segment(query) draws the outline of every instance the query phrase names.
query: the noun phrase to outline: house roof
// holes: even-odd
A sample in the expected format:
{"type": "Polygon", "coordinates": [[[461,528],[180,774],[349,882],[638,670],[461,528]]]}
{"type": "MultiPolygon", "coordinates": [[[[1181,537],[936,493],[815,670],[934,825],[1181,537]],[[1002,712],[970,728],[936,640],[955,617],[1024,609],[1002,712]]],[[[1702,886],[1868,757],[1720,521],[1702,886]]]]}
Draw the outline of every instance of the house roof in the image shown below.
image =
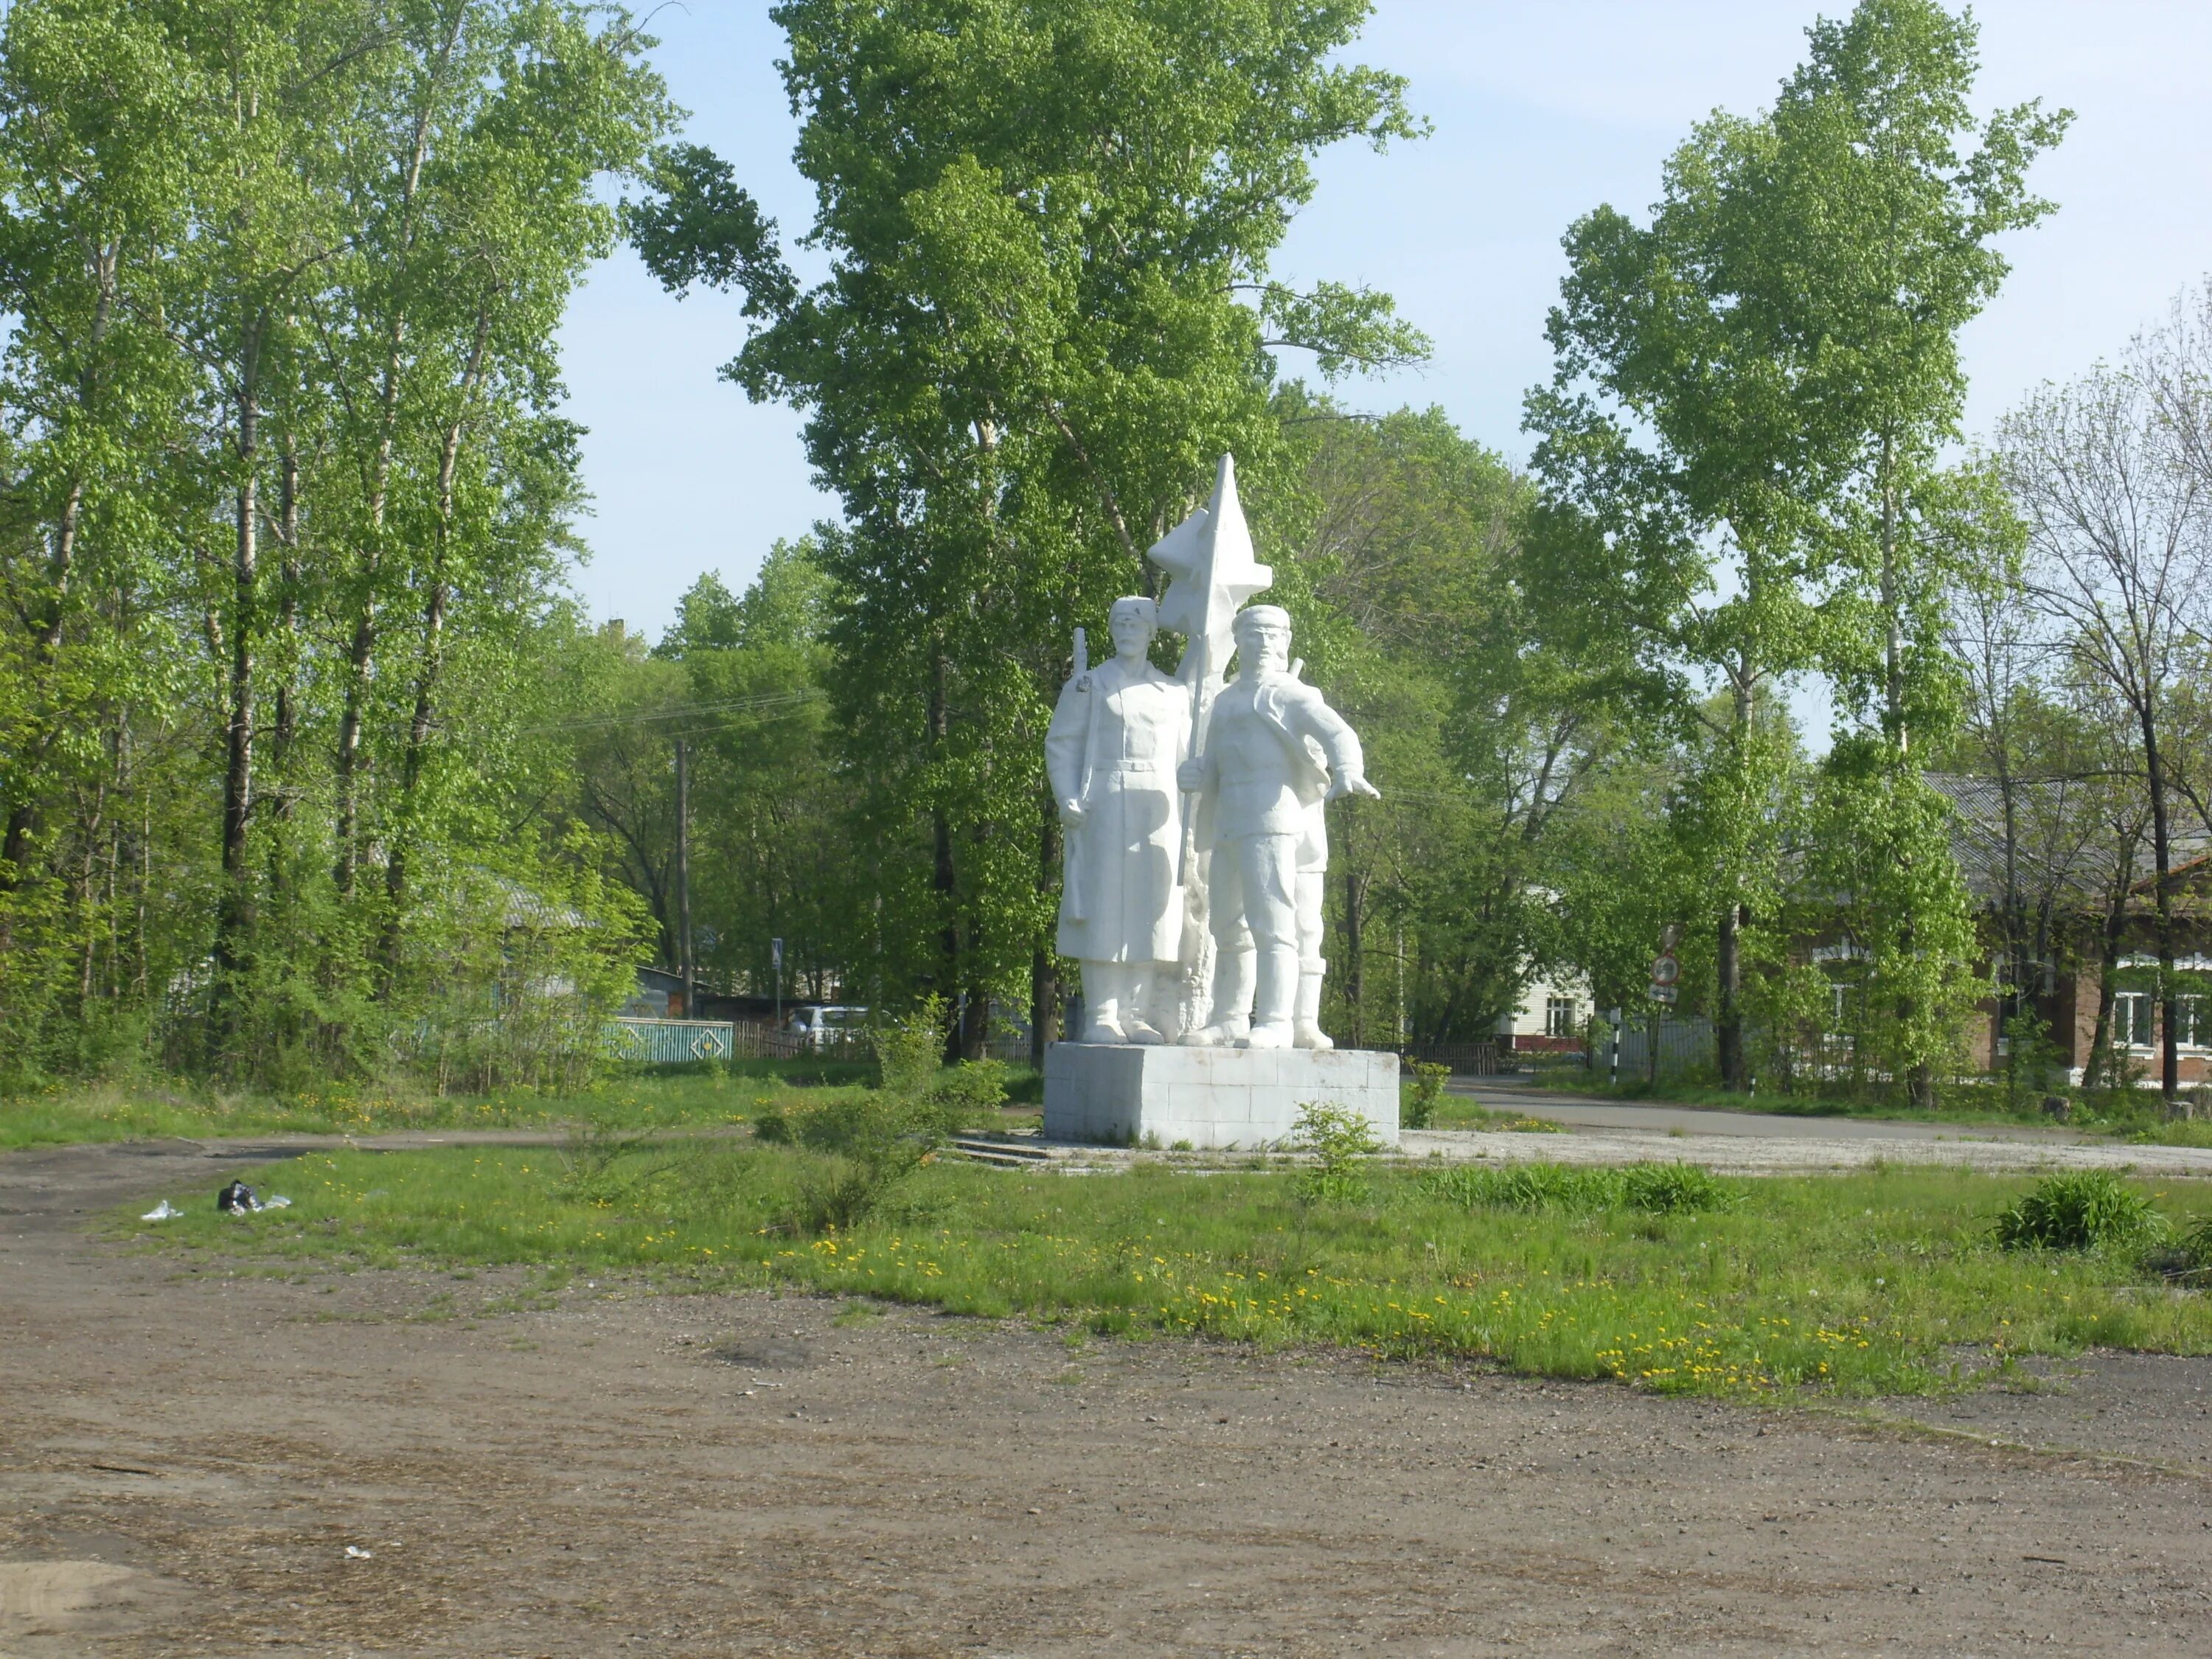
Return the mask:
{"type": "MultiPolygon", "coordinates": [[[[2084,780],[2057,779],[2017,781],[2012,787],[2015,841],[2014,854],[2019,889],[2033,903],[2048,898],[2062,908],[2100,904],[2117,853],[2111,826],[2094,810],[2084,780]]],[[[1972,893],[1985,903],[1996,903],[2006,891],[2005,790],[1995,779],[1966,775],[1929,773],[1925,780],[1954,805],[1952,848],[1972,893]]],[[[2185,858],[2168,872],[2170,880],[2189,874],[2191,888],[2212,874],[2212,850],[2203,833],[2177,836],[2173,848],[2185,858]]],[[[2155,877],[2147,839],[2133,849],[2132,890],[2148,898],[2155,877]]]]}

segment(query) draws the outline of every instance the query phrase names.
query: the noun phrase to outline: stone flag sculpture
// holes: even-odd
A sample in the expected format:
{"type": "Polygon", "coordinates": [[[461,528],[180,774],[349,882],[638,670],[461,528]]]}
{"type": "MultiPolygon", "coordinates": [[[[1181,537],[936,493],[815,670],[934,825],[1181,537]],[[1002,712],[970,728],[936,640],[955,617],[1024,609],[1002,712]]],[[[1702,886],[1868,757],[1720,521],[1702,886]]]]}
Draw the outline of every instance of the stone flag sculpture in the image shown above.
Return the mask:
{"type": "Polygon", "coordinates": [[[1151,556],[1171,578],[1163,599],[1118,599],[1109,621],[1116,653],[1097,670],[1088,669],[1079,629],[1074,672],[1062,691],[1046,742],[1048,769],[1067,836],[1058,948],[1080,963],[1087,1015],[1082,1042],[1265,1048],[1331,1047],[1319,1024],[1326,801],[1354,793],[1371,796],[1358,738],[1290,660],[1290,617],[1278,607],[1246,605],[1273,581],[1271,568],[1258,563],[1237,492],[1233,459],[1223,456],[1210,500],[1153,546],[1151,556]],[[1183,634],[1186,647],[1172,679],[1146,658],[1156,627],[1183,634]],[[1233,649],[1240,669],[1233,686],[1222,678],[1233,649]]]}

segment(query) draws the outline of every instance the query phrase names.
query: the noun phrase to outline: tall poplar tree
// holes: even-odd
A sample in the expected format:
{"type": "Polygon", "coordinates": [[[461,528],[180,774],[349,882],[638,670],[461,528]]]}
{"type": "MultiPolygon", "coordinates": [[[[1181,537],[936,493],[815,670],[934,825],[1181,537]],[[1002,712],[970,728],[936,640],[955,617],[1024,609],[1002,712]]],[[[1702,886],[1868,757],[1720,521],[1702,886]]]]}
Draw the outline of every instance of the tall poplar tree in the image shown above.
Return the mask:
{"type": "Polygon", "coordinates": [[[1296,293],[1270,278],[1268,260],[1313,186],[1310,157],[1338,140],[1413,134],[1398,78],[1336,61],[1367,15],[1365,0],[1285,8],[1265,0],[790,0],[773,12],[791,40],[783,77],[803,124],[796,161],[817,192],[805,246],[828,258],[827,276],[803,291],[726,165],[696,149],[665,157],[660,197],[636,216],[640,251],[668,284],[741,283],[759,326],[726,372],[756,399],[786,398],[806,410],[809,459],[843,503],[847,526],[823,544],[841,599],[830,639],[841,659],[841,716],[867,778],[884,908],[879,995],[927,984],[964,1011],[953,1045],[976,1053],[990,1000],[1027,990],[1037,1031],[1057,1013],[1050,941],[1060,843],[1041,763],[1042,735],[1076,624],[1097,629],[1114,596],[1157,586],[1142,551],[1202,496],[1218,453],[1234,451],[1255,502],[1292,482],[1271,398],[1274,349],[1310,349],[1324,373],[1404,362],[1424,349],[1383,296],[1333,285],[1296,293]]]}
{"type": "MultiPolygon", "coordinates": [[[[1807,59],[1763,118],[1711,117],[1672,158],[1648,227],[1604,207],[1577,222],[1565,239],[1571,269],[1548,325],[1556,375],[1528,400],[1538,471],[1554,498],[1588,514],[1601,538],[1590,574],[1620,579],[1650,650],[1681,670],[1685,707],[1714,726],[1681,817],[1712,879],[1719,1060],[1727,1086],[1745,1086],[1743,928],[1775,915],[1784,878],[1778,830],[1789,753],[1762,736],[1757,703],[1794,675],[1827,672],[1846,712],[1869,715],[1869,741],[1839,740],[1822,787],[1863,795],[1862,822],[1887,825],[1891,860],[1947,861],[1942,814],[1906,761],[1914,726],[1944,717],[1953,676],[1940,646],[1943,596],[1960,567],[2007,536],[1984,477],[1942,466],[1965,393],[1955,335],[1994,294],[2008,267],[1992,241],[2048,210],[2024,188],[2027,163],[2061,135],[2066,118],[2027,104],[1977,123],[1966,103],[1976,66],[1976,25],[1928,0],[1863,0],[1847,20],[1814,24],[1807,59]],[[1692,693],[1717,685],[1717,717],[1692,693]]],[[[1924,1081],[1941,1023],[1925,1005],[1968,945],[1956,875],[1923,869],[1884,910],[1878,950],[1907,1040],[1895,1058],[1924,1081]]]]}

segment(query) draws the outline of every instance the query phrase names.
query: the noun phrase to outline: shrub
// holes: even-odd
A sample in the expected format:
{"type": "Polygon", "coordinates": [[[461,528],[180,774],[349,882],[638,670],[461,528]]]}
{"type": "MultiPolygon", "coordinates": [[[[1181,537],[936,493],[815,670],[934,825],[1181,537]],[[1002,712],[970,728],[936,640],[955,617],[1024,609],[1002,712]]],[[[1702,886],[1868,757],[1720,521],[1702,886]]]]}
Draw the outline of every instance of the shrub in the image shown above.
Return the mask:
{"type": "Polygon", "coordinates": [[[1349,1108],[1326,1103],[1302,1103],[1293,1134],[1293,1145],[1313,1155],[1313,1162],[1301,1168],[1294,1177],[1294,1190],[1306,1201],[1357,1202],[1366,1195],[1366,1184],[1358,1169],[1361,1159],[1382,1149],[1364,1115],[1349,1108]]]}
{"type": "Polygon", "coordinates": [[[1403,1127],[1414,1129],[1430,1128],[1449,1075],[1449,1066],[1440,1063],[1413,1061],[1410,1067],[1414,1080],[1411,1097],[1403,1105],[1403,1127]]]}
{"type": "Polygon", "coordinates": [[[939,1067],[945,1043],[946,1009],[943,998],[933,995],[923,999],[906,1017],[879,1024],[870,1035],[878,1067],[879,1086],[891,1094],[918,1097],[929,1087],[939,1067]]]}
{"type": "Polygon", "coordinates": [[[1008,1097],[1008,1067],[1005,1062],[988,1059],[961,1064],[937,1077],[924,1091],[923,1097],[939,1112],[946,1133],[958,1133],[993,1121],[1008,1097]]]}
{"type": "Polygon", "coordinates": [[[2143,1196],[2128,1188],[2111,1171],[2092,1170],[2049,1176],[1999,1215],[1993,1229],[1998,1243],[2006,1249],[2030,1249],[2125,1251],[2148,1246],[2165,1236],[2166,1219],[2143,1196]]]}

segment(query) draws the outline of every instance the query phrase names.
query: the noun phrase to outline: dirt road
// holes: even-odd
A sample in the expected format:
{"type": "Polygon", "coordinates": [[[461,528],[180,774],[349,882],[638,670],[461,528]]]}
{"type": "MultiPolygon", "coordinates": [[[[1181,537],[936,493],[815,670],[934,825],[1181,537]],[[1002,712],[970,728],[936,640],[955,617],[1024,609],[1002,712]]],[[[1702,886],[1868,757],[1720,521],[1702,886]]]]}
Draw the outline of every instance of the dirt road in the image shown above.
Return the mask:
{"type": "Polygon", "coordinates": [[[1054,1334],[902,1311],[855,1320],[830,1302],[764,1297],[656,1297],[611,1280],[533,1297],[520,1276],[317,1275],[293,1282],[127,1251],[86,1235],[90,1212],[124,1198],[208,1197],[236,1165],[171,1144],[0,1158],[0,1653],[18,1659],[100,1655],[891,1656],[1691,1654],[2203,1654],[2212,1572],[2212,1366],[2119,1358],[2085,1366],[2063,1392],[1972,1398],[1943,1413],[1942,1436],[1478,1374],[1378,1366],[1343,1356],[1261,1356],[1177,1342],[1066,1344],[1054,1334]]]}

